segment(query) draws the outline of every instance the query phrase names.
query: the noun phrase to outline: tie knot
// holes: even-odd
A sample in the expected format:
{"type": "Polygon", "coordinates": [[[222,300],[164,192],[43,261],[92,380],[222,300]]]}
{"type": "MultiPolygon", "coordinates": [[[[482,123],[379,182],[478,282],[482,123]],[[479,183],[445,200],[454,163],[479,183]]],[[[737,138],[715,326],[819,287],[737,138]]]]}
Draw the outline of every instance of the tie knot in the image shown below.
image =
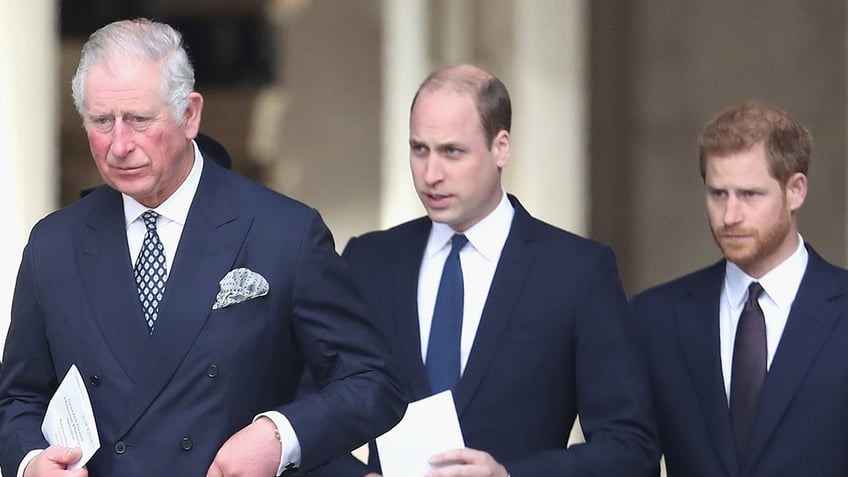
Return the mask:
{"type": "Polygon", "coordinates": [[[753,282],[749,285],[748,292],[748,298],[747,303],[752,304],[756,302],[764,290],[762,286],[757,282],[753,282]]]}
{"type": "Polygon", "coordinates": [[[156,230],[156,224],[159,214],[152,210],[147,210],[141,216],[147,229],[150,230],[156,230]]]}
{"type": "Polygon", "coordinates": [[[451,247],[450,254],[454,255],[458,254],[468,241],[467,237],[462,234],[455,234],[451,239],[452,244],[451,247]]]}

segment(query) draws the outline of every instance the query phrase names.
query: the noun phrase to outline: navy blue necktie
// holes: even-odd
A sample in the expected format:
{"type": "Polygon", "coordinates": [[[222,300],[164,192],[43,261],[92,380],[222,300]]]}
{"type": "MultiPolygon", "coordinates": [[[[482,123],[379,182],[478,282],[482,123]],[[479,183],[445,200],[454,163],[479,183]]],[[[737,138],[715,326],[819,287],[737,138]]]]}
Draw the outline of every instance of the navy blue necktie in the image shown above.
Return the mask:
{"type": "Polygon", "coordinates": [[[457,234],[452,237],[451,249],[444,266],[437,295],[430,332],[425,363],[431,390],[434,394],[445,390],[454,388],[460,377],[460,345],[464,297],[463,280],[459,252],[469,240],[463,235],[457,234]]]}
{"type": "Polygon", "coordinates": [[[159,214],[151,210],[147,210],[141,216],[146,227],[146,232],[141,249],[134,268],[134,275],[136,280],[139,297],[150,334],[154,331],[155,322],[158,316],[159,305],[162,299],[167,276],[164,249],[157,232],[156,224],[159,214]]]}
{"type": "Polygon", "coordinates": [[[760,390],[765,379],[767,370],[766,328],[764,314],[758,302],[759,297],[764,290],[758,282],[752,282],[748,290],[748,297],[737,325],[732,363],[730,401],[730,412],[740,469],[744,464],[760,390]]]}

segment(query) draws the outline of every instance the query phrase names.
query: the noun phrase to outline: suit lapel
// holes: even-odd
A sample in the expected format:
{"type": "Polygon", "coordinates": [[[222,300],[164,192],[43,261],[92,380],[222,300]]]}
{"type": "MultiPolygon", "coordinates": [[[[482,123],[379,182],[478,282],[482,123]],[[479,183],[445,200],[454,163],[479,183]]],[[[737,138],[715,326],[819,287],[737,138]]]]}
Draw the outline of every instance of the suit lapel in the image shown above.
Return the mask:
{"type": "Polygon", "coordinates": [[[123,206],[120,194],[116,190],[103,188],[103,195],[84,224],[75,231],[76,256],[80,271],[82,285],[97,326],[116,360],[130,379],[135,380],[140,369],[140,364],[150,345],[143,338],[147,336],[146,326],[139,301],[127,242],[123,206]]]}
{"type": "Polygon", "coordinates": [[[396,309],[392,310],[393,316],[397,316],[398,337],[397,342],[400,346],[401,360],[405,368],[405,374],[408,378],[412,393],[410,397],[413,401],[430,395],[429,383],[422,358],[419,319],[417,300],[419,272],[424,251],[427,243],[431,222],[427,219],[422,219],[416,226],[410,235],[410,239],[405,241],[398,252],[397,261],[394,265],[394,292],[396,309]]]}
{"type": "Polygon", "coordinates": [[[156,331],[150,338],[143,368],[129,402],[120,434],[127,432],[143,413],[175,373],[206,322],[218,291],[218,281],[233,265],[252,222],[250,218],[237,216],[232,205],[223,169],[205,160],[203,174],[186,221],[160,308],[156,331]]]}
{"type": "Polygon", "coordinates": [[[829,265],[808,246],[809,260],[806,272],[791,308],[785,328],[762,389],[751,438],[751,462],[755,464],[757,456],[761,453],[800,386],[840,316],[842,302],[836,299],[843,295],[844,291],[839,285],[839,278],[830,276],[829,265]]]}
{"type": "Polygon", "coordinates": [[[684,361],[695,386],[706,428],[715,446],[716,451],[726,468],[728,475],[734,475],[737,471],[737,461],[729,415],[721,365],[719,340],[719,304],[726,262],[721,261],[706,270],[702,280],[693,284],[689,292],[692,299],[678,306],[675,312],[679,344],[684,361]]]}
{"type": "Polygon", "coordinates": [[[471,401],[496,351],[502,336],[517,305],[517,290],[524,281],[531,267],[535,254],[532,248],[532,218],[516,199],[510,196],[515,212],[509,235],[505,243],[487,298],[465,370],[457,386],[455,396],[457,410],[460,417],[471,401]]]}

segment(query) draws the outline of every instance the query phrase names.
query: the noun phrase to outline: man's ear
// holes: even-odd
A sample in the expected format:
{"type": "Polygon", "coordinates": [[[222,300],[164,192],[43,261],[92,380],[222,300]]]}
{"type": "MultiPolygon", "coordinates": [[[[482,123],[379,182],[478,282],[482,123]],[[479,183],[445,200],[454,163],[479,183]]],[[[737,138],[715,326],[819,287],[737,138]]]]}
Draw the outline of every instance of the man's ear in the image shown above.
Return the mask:
{"type": "Polygon", "coordinates": [[[497,168],[502,169],[508,163],[511,151],[511,145],[509,132],[505,130],[500,130],[493,140],[491,149],[496,162],[497,168]]]}
{"type": "Polygon", "coordinates": [[[788,206],[791,212],[794,212],[802,206],[805,200],[807,192],[807,175],[797,172],[788,179],[785,188],[788,206]]]}
{"type": "Polygon", "coordinates": [[[199,132],[201,120],[203,104],[203,97],[198,92],[192,92],[189,96],[189,105],[185,112],[184,123],[184,128],[187,139],[194,139],[199,132]]]}

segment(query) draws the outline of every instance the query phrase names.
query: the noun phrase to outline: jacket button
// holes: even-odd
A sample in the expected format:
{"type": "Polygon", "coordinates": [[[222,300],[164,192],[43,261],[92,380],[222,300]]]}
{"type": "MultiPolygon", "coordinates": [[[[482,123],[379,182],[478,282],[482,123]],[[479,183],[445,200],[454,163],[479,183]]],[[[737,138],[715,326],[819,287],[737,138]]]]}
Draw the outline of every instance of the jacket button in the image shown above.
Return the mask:
{"type": "Polygon", "coordinates": [[[122,441],[118,441],[115,445],[114,447],[114,451],[118,454],[122,454],[126,452],[127,448],[126,444],[122,441]]]}
{"type": "Polygon", "coordinates": [[[181,439],[181,447],[184,451],[188,451],[192,449],[193,445],[193,443],[190,438],[186,437],[185,437],[181,439]]]}
{"type": "Polygon", "coordinates": [[[211,378],[214,378],[218,376],[218,370],[217,366],[213,364],[208,366],[206,372],[207,376],[211,378]]]}
{"type": "Polygon", "coordinates": [[[95,387],[99,386],[100,382],[100,379],[98,375],[91,375],[89,379],[90,384],[95,387]]]}

